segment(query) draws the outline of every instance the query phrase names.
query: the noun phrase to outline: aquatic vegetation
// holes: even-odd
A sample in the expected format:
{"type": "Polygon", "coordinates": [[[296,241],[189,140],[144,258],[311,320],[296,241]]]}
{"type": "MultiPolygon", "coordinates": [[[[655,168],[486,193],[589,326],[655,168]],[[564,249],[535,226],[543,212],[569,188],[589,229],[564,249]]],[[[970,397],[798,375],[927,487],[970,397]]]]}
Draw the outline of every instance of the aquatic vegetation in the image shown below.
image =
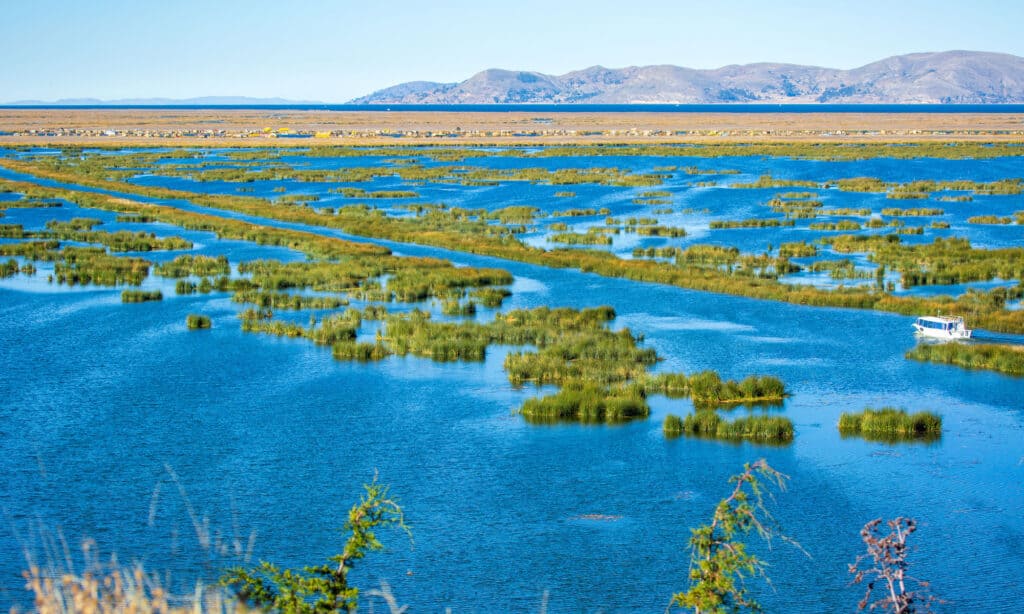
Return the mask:
{"type": "Polygon", "coordinates": [[[869,216],[872,211],[868,208],[833,207],[835,208],[824,209],[820,211],[822,215],[843,216],[853,216],[862,217],[869,216]]]}
{"type": "Polygon", "coordinates": [[[617,423],[648,416],[649,408],[640,389],[634,386],[602,386],[590,383],[574,382],[555,394],[539,398],[528,399],[519,411],[531,423],[552,423],[562,421],[571,421],[585,423],[617,423]]]}
{"type": "Polygon", "coordinates": [[[646,248],[638,247],[633,249],[632,254],[633,258],[675,258],[684,252],[682,249],[677,247],[650,247],[646,248]]]}
{"type": "Polygon", "coordinates": [[[687,236],[684,228],[680,227],[675,227],[656,225],[643,225],[645,226],[627,227],[626,230],[637,234],[641,236],[646,236],[667,237],[674,238],[687,236]]]}
{"type": "Polygon", "coordinates": [[[861,230],[861,225],[855,221],[847,220],[841,220],[837,222],[814,222],[809,225],[809,230],[840,231],[856,231],[861,230]]]}
{"type": "Polygon", "coordinates": [[[1013,222],[1013,219],[1009,217],[992,215],[981,215],[977,216],[972,216],[967,219],[967,222],[973,224],[980,224],[1003,225],[1009,224],[1013,222]]]}
{"type": "Polygon", "coordinates": [[[161,301],[163,298],[162,292],[158,290],[154,291],[130,290],[123,290],[121,296],[122,303],[138,303],[152,301],[161,301]]]}
{"type": "Polygon", "coordinates": [[[673,414],[669,414],[664,418],[662,427],[663,433],[666,438],[675,438],[681,436],[683,433],[683,424],[681,419],[677,416],[673,414]]]}
{"type": "Polygon", "coordinates": [[[485,287],[476,289],[470,292],[470,297],[486,307],[500,307],[504,299],[512,294],[509,290],[502,288],[485,287]]]}
{"type": "Polygon", "coordinates": [[[383,360],[392,354],[386,345],[380,342],[373,343],[365,342],[341,341],[332,344],[332,354],[335,359],[366,362],[383,360]]]}
{"type": "Polygon", "coordinates": [[[450,316],[471,316],[476,314],[476,304],[472,301],[461,302],[457,299],[447,300],[442,302],[442,314],[450,316]]]}
{"type": "Polygon", "coordinates": [[[19,272],[19,265],[16,259],[10,259],[5,262],[0,262],[0,278],[11,277],[19,272]]]}
{"type": "Polygon", "coordinates": [[[847,436],[859,436],[872,441],[894,442],[917,439],[935,439],[942,435],[942,418],[934,413],[923,411],[908,415],[906,410],[889,407],[879,409],[868,408],[858,413],[842,413],[839,420],[839,432],[847,436]]]}
{"type": "Polygon", "coordinates": [[[715,371],[703,371],[689,376],[688,382],[689,394],[695,405],[717,407],[731,404],[769,402],[781,402],[787,395],[784,385],[779,379],[771,376],[749,376],[738,382],[734,380],[723,381],[715,371]]]}
{"type": "Polygon", "coordinates": [[[945,215],[945,210],[937,208],[883,208],[880,215],[887,216],[912,217],[945,215]]]}
{"type": "Polygon", "coordinates": [[[211,328],[212,325],[210,317],[202,314],[188,314],[186,317],[186,327],[190,330],[207,329],[211,328]]]}
{"type": "Polygon", "coordinates": [[[358,310],[349,309],[342,313],[328,316],[322,319],[318,325],[314,324],[308,327],[303,327],[295,323],[272,319],[266,316],[266,312],[255,310],[247,310],[238,315],[242,322],[242,330],[246,332],[253,332],[286,337],[300,337],[308,339],[318,345],[332,345],[338,342],[355,340],[361,319],[358,310]]]}
{"type": "Polygon", "coordinates": [[[511,206],[499,209],[485,215],[486,219],[496,220],[503,224],[529,224],[533,223],[535,218],[540,211],[538,208],[530,206],[511,206]]]}
{"type": "Polygon", "coordinates": [[[182,278],[190,276],[206,277],[211,276],[230,275],[231,269],[228,259],[224,256],[211,257],[202,255],[182,254],[170,261],[157,264],[154,268],[154,275],[170,278],[182,278]]]}
{"type": "Polygon", "coordinates": [[[714,221],[710,222],[710,229],[717,229],[755,228],[774,227],[790,227],[795,225],[794,220],[766,219],[755,219],[714,221]]]}
{"type": "Polygon", "coordinates": [[[818,253],[818,248],[813,244],[809,244],[803,241],[791,242],[782,243],[779,247],[778,253],[780,257],[790,258],[795,257],[815,257],[818,253]]]}
{"type": "Polygon", "coordinates": [[[558,191],[553,195],[557,198],[571,198],[576,196],[576,193],[572,191],[558,191]]]}
{"type": "Polygon", "coordinates": [[[48,221],[46,225],[46,231],[30,233],[35,238],[63,240],[106,245],[113,252],[145,252],[159,250],[180,250],[193,248],[191,241],[178,237],[157,238],[154,233],[122,231],[111,232],[91,230],[101,221],[89,218],[76,218],[66,222],[48,221]]]}
{"type": "Polygon", "coordinates": [[[335,296],[311,296],[281,292],[276,292],[253,289],[237,290],[232,297],[232,302],[252,304],[258,307],[288,310],[319,309],[334,309],[348,304],[348,301],[335,296]]]}
{"type": "Polygon", "coordinates": [[[989,370],[1015,376],[1024,376],[1024,346],[982,343],[955,343],[935,344],[921,343],[906,353],[906,358],[920,361],[954,365],[965,368],[989,370]]]}
{"type": "Polygon", "coordinates": [[[56,254],[54,269],[54,276],[58,283],[71,285],[82,284],[92,284],[108,286],[114,286],[122,284],[139,285],[149,273],[150,262],[142,259],[133,257],[129,258],[112,256],[98,248],[66,247],[56,254]]]}
{"type": "Polygon", "coordinates": [[[155,218],[140,214],[120,214],[116,216],[115,221],[127,223],[151,223],[157,221],[155,218]]]}
{"type": "Polygon", "coordinates": [[[699,409],[683,418],[680,431],[686,435],[724,440],[745,440],[760,443],[784,443],[792,440],[794,432],[792,422],[787,418],[780,416],[754,415],[740,417],[730,421],[711,409],[699,409]]]}
{"type": "Polygon", "coordinates": [[[612,238],[603,233],[591,232],[584,233],[566,232],[550,234],[547,238],[549,242],[566,244],[567,245],[612,245],[612,238]]]}
{"type": "Polygon", "coordinates": [[[873,270],[867,270],[857,269],[852,261],[848,259],[839,259],[837,260],[822,260],[814,262],[809,266],[809,270],[815,272],[828,271],[831,278],[836,280],[853,279],[868,279],[875,278],[879,280],[884,279],[885,269],[884,265],[873,270]]]}
{"type": "MultiPolygon", "coordinates": [[[[824,289],[774,282],[783,271],[790,270],[788,263],[772,263],[762,267],[696,264],[678,257],[674,263],[622,258],[595,250],[529,248],[507,234],[493,234],[496,227],[482,226],[482,232],[466,232],[454,218],[391,218],[380,213],[354,207],[342,207],[335,216],[325,216],[305,207],[276,207],[264,199],[235,196],[214,196],[108,181],[106,168],[100,168],[94,173],[76,168],[57,167],[52,161],[4,159],[0,165],[39,176],[161,198],[185,198],[200,205],[291,222],[339,228],[353,234],[424,244],[558,268],[572,268],[602,275],[785,302],[821,306],[867,308],[904,313],[941,309],[961,312],[972,311],[972,320],[990,330],[1024,333],[1024,311],[1014,312],[977,303],[972,299],[897,297],[864,288],[824,289]]],[[[952,144],[935,145],[801,145],[697,146],[685,148],[694,155],[791,155],[823,159],[858,159],[878,155],[901,159],[924,156],[943,158],[975,157],[981,160],[996,155],[1021,155],[1021,151],[1002,145],[952,144]]],[[[677,155],[679,147],[625,147],[605,148],[545,148],[536,155],[570,154],[593,150],[594,155],[607,155],[614,151],[628,155],[643,151],[650,155],[677,155]]],[[[248,225],[245,234],[264,244],[288,244],[296,238],[294,232],[263,228],[254,234],[248,225]]],[[[308,254],[316,248],[350,253],[352,247],[342,250],[336,240],[303,238],[301,243],[308,254]]],[[[972,249],[971,257],[984,261],[995,255],[991,250],[972,249]]],[[[847,242],[851,251],[862,251],[877,244],[847,242]]],[[[43,191],[44,196],[60,196],[74,193],[43,191]]],[[[350,149],[346,155],[365,155],[366,150],[350,149]]],[[[991,190],[1011,190],[1009,183],[991,190]]],[[[161,209],[161,215],[178,215],[161,209]]],[[[383,248],[364,245],[363,250],[383,248]]],[[[27,183],[26,189],[40,189],[27,183]]],[[[893,263],[882,263],[895,270],[893,263]]],[[[191,220],[179,218],[183,225],[191,220]]]]}
{"type": "Polygon", "coordinates": [[[21,224],[0,224],[0,238],[7,238],[20,239],[25,238],[25,232],[21,224]]]}
{"type": "Polygon", "coordinates": [[[756,182],[750,183],[734,183],[729,187],[743,189],[770,188],[801,187],[816,188],[820,187],[818,182],[806,180],[798,180],[778,179],[769,174],[765,174],[760,176],[756,182]]]}
{"type": "Polygon", "coordinates": [[[879,179],[870,177],[856,177],[840,179],[835,183],[840,191],[853,192],[880,193],[887,191],[889,185],[879,179]]]}
{"type": "Polygon", "coordinates": [[[551,213],[551,217],[585,217],[598,215],[598,210],[591,208],[575,208],[571,209],[555,211],[551,213]]]}

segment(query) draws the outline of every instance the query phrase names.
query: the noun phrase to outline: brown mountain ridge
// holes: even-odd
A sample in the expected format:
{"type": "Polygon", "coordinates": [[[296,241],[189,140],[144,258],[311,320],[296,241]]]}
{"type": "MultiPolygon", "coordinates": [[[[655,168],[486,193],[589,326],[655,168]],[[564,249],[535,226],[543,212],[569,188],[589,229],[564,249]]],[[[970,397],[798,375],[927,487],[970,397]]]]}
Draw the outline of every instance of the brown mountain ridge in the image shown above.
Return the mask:
{"type": "Polygon", "coordinates": [[[666,65],[612,69],[596,66],[555,76],[536,72],[488,69],[458,83],[410,82],[396,85],[350,101],[355,104],[496,104],[529,103],[641,104],[772,103],[999,104],[1024,102],[1024,58],[1007,54],[971,51],[950,51],[894,56],[850,70],[777,63],[734,64],[709,71],[666,65]]]}

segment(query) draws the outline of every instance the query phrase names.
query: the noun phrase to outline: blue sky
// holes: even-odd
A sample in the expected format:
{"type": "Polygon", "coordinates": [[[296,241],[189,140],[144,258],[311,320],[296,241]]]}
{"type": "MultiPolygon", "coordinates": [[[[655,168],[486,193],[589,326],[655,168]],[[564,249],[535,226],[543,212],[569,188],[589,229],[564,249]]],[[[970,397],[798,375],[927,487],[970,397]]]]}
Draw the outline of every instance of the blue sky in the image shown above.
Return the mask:
{"type": "Polygon", "coordinates": [[[899,53],[964,49],[1001,52],[1024,56],[1024,38],[1018,31],[1024,20],[1024,4],[1007,0],[941,1],[862,0],[858,2],[737,0],[723,2],[558,0],[402,2],[215,0],[30,0],[0,0],[0,102],[26,99],[160,97],[180,98],[209,95],[238,95],[341,102],[406,80],[459,81],[482,69],[496,67],[558,74],[598,64],[609,67],[667,63],[703,69],[762,60],[850,68],[899,53]]]}

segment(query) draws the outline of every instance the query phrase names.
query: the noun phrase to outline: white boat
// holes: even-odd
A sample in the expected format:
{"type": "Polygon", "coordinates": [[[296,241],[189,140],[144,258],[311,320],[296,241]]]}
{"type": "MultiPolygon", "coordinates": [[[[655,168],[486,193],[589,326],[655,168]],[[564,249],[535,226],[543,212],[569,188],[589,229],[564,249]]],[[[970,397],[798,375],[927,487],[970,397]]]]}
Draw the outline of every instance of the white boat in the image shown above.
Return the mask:
{"type": "Polygon", "coordinates": [[[917,334],[931,338],[946,340],[967,339],[971,337],[973,331],[965,328],[963,318],[956,316],[923,316],[916,319],[913,326],[917,334]]]}

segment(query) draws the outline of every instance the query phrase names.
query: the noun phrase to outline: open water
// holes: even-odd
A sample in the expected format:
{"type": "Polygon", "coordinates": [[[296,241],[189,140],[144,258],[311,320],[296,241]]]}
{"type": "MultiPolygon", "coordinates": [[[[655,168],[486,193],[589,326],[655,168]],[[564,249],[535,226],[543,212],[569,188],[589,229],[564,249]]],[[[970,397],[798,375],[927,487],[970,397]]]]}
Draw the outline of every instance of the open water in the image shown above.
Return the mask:
{"type": "MultiPolygon", "coordinates": [[[[769,562],[773,588],[750,584],[768,612],[854,611],[861,594],[846,569],[863,548],[857,531],[869,520],[903,515],[917,519],[911,570],[945,601],[942,611],[1017,611],[1024,600],[1024,394],[1024,380],[903,359],[914,342],[908,317],[868,311],[802,307],[605,278],[410,245],[386,244],[400,254],[440,256],[461,264],[505,267],[517,278],[505,307],[612,305],[619,315],[613,326],[628,326],[666,359],[657,369],[690,372],[712,368],[733,379],[753,373],[777,375],[793,393],[779,411],[797,426],[793,444],[779,447],[662,437],[661,418],[691,411],[690,401],[653,397],[651,419],[617,426],[532,426],[512,412],[537,389],[509,386],[501,367],[505,348],[493,348],[484,363],[441,364],[411,357],[367,365],[335,361],[326,347],[241,332],[228,294],[176,296],[153,277],[143,287],[165,287],[163,302],[122,305],[118,289],[61,287],[45,283],[45,274],[0,280],[0,606],[29,602],[19,577],[27,558],[60,563],[62,535],[77,566],[79,545],[87,537],[103,552],[168,574],[170,585],[188,588],[198,574],[212,580],[223,566],[251,557],[290,566],[318,563],[340,550],[344,537],[338,530],[363,483],[378,475],[403,504],[415,543],[397,532],[381,535],[389,550],[360,562],[351,579],[366,590],[386,580],[401,603],[418,612],[540,611],[544,599],[550,612],[663,611],[673,593],[687,587],[689,529],[707,521],[743,463],[763,458],[792,479],[771,505],[777,520],[806,553],[779,541],[754,549],[769,562]],[[892,445],[840,438],[836,426],[841,412],[886,405],[939,412],[944,418],[944,436],[936,443],[892,445]],[[184,316],[195,311],[213,316],[212,331],[187,332],[184,316]],[[207,526],[212,541],[230,545],[224,553],[200,543],[207,526]]],[[[542,166],[608,165],[639,170],[670,164],[740,169],[744,174],[722,179],[743,182],[766,172],[785,178],[879,177],[893,181],[927,178],[992,180],[1021,175],[1020,159],[818,162],[777,159],[492,159],[472,164],[542,166]]],[[[701,231],[709,220],[762,216],[756,205],[780,191],[685,187],[683,180],[669,185],[675,208],[709,209],[696,217],[673,213],[694,232],[674,245],[714,241],[760,252],[765,244],[819,236],[805,229],[701,231]]],[[[551,195],[558,187],[512,184],[499,187],[421,186],[419,201],[488,208],[529,203],[547,210],[607,205],[617,217],[641,213],[628,189],[577,185],[570,204],[551,195]]],[[[827,206],[944,206],[953,233],[990,247],[1020,245],[1024,226],[968,226],[966,216],[1024,209],[1020,196],[976,197],[973,203],[889,202],[876,195],[836,193],[823,191],[827,206]]],[[[157,233],[191,238],[201,254],[226,254],[233,263],[254,258],[301,258],[300,254],[157,225],[157,233]]],[[[68,208],[53,210],[7,210],[4,222],[39,228],[50,217],[96,216],[117,230],[112,214],[68,208]]],[[[232,193],[234,186],[149,177],[138,182],[232,193]]],[[[286,184],[289,192],[325,191],[330,185],[286,184]]],[[[380,179],[364,189],[395,188],[394,180],[380,179]]],[[[611,247],[626,256],[631,244],[611,247]]]]}

